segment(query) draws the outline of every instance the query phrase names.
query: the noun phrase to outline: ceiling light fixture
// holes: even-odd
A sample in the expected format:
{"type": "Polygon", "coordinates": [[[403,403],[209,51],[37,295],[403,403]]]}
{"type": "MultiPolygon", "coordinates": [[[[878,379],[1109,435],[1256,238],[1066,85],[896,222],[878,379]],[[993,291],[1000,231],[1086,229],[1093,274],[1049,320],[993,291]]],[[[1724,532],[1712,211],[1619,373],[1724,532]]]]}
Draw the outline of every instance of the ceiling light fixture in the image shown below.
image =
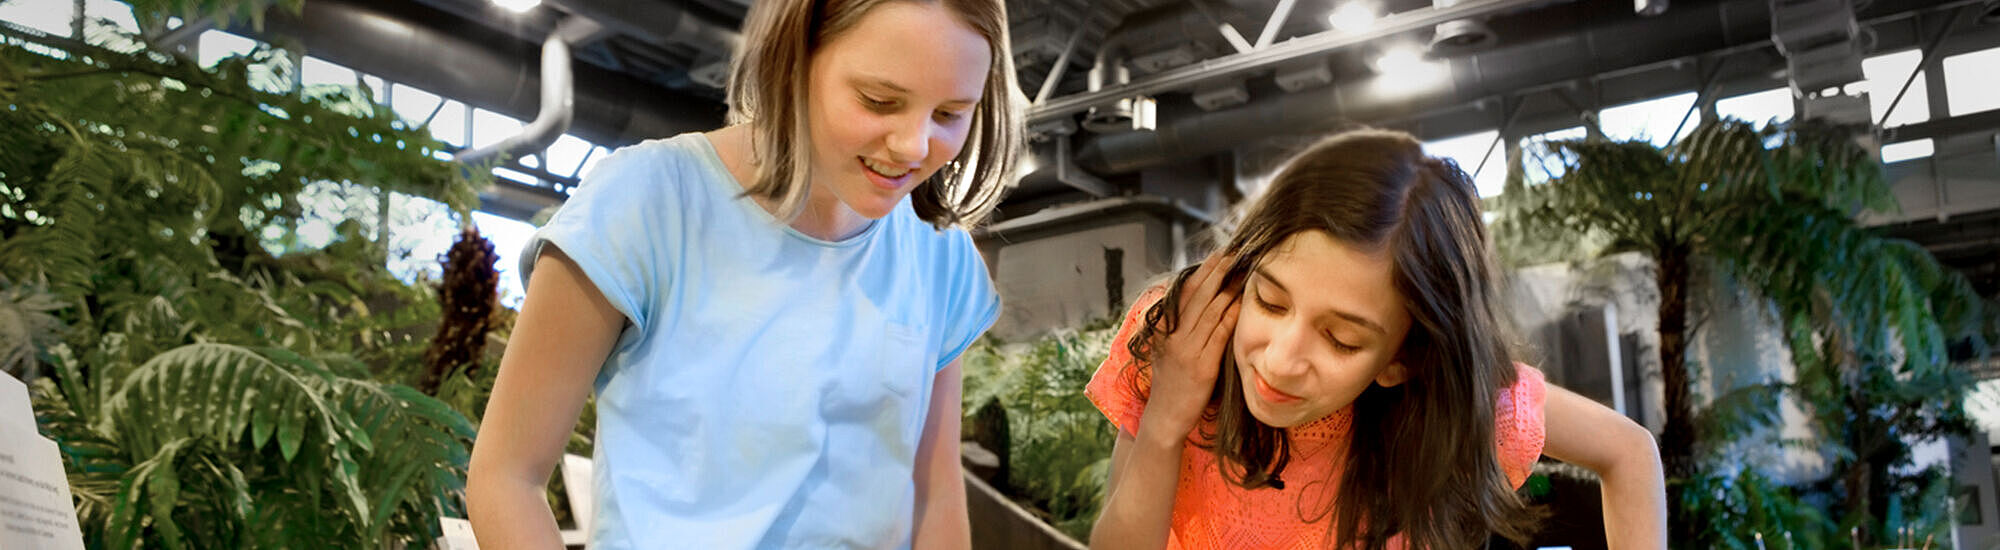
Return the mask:
{"type": "Polygon", "coordinates": [[[1331,12],[1327,17],[1330,24],[1337,30],[1348,33],[1355,33],[1365,31],[1373,26],[1377,18],[1373,10],[1362,2],[1350,0],[1331,12]]]}
{"type": "Polygon", "coordinates": [[[1386,51],[1372,63],[1378,73],[1377,82],[1378,88],[1387,93],[1410,93],[1434,88],[1449,80],[1450,72],[1448,66],[1440,62],[1428,59],[1420,49],[1399,45],[1386,51]]]}
{"type": "Polygon", "coordinates": [[[491,0],[495,5],[516,13],[523,13],[540,5],[542,0],[491,0]]]}

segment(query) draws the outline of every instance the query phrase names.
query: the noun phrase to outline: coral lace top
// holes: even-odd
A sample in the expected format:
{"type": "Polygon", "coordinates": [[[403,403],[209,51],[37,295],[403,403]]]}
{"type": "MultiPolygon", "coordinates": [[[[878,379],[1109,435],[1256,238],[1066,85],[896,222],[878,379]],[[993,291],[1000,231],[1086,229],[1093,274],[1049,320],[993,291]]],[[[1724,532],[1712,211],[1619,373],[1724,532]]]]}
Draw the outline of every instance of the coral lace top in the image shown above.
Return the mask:
{"type": "MultiPolygon", "coordinates": [[[[1331,508],[1336,481],[1351,433],[1352,409],[1343,409],[1321,419],[1289,429],[1292,457],[1282,477],[1287,483],[1282,490],[1266,488],[1247,490],[1228,482],[1219,468],[1218,457],[1190,440],[1184,449],[1167,548],[1194,549],[1330,549],[1331,508]]],[[[1517,363],[1517,382],[1500,393],[1495,414],[1498,458],[1511,485],[1517,489],[1525,482],[1540,455],[1545,440],[1543,409],[1547,388],[1539,370],[1517,363]]],[[[1127,342],[1143,320],[1144,311],[1165,294],[1158,287],[1142,295],[1127,314],[1108,355],[1086,387],[1086,395],[1120,431],[1135,435],[1146,402],[1125,379],[1138,364],[1127,350],[1127,342]]]]}

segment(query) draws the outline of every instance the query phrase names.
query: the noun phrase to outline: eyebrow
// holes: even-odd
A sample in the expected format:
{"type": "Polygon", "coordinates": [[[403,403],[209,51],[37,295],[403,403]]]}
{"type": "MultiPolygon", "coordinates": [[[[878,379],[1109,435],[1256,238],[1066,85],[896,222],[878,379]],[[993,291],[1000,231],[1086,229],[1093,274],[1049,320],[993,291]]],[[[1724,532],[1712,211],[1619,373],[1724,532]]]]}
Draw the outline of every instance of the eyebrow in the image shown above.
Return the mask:
{"type": "MultiPolygon", "coordinates": [[[[887,79],[878,77],[858,77],[852,80],[855,84],[885,88],[893,92],[901,94],[913,94],[910,90],[887,79]]],[[[974,105],[978,103],[977,98],[960,98],[944,102],[948,105],[961,106],[974,105]]]]}
{"type": "MultiPolygon", "coordinates": [[[[1373,331],[1380,335],[1385,335],[1386,331],[1379,325],[1360,315],[1335,309],[1331,311],[1334,315],[1373,331]]],[[[1290,290],[1261,265],[1254,269],[1255,273],[1265,281],[1290,295],[1290,290]]]]}

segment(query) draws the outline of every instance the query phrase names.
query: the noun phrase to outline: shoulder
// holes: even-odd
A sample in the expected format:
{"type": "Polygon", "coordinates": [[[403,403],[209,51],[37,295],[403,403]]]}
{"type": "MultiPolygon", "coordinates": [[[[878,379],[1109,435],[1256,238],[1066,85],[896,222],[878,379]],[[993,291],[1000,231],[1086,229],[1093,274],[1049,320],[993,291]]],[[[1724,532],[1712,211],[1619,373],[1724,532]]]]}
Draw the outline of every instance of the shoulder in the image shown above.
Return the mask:
{"type": "Polygon", "coordinates": [[[667,138],[649,140],[619,148],[595,163],[581,179],[576,192],[584,192],[601,188],[609,188],[625,191],[665,189],[692,176],[707,176],[709,160],[714,156],[713,150],[701,134],[690,133],[667,138]]]}
{"type": "Polygon", "coordinates": [[[1513,366],[1515,371],[1515,380],[1513,384],[1500,390],[1496,403],[1496,420],[1503,429],[1526,423],[1540,424],[1547,393],[1547,385],[1545,377],[1539,369],[1524,363],[1515,362],[1513,366]]]}
{"type": "Polygon", "coordinates": [[[1511,485],[1517,488],[1527,479],[1546,442],[1546,431],[1544,412],[1547,390],[1545,378],[1539,369],[1522,363],[1515,363],[1516,379],[1514,384],[1502,390],[1497,400],[1495,434],[1499,449],[1499,459],[1511,485]]]}
{"type": "Polygon", "coordinates": [[[927,269],[942,269],[957,273],[986,275],[985,261],[973,237],[965,230],[957,227],[937,228],[917,216],[906,198],[890,215],[878,223],[886,223],[889,234],[884,236],[891,240],[899,258],[911,260],[927,269]]]}
{"type": "Polygon", "coordinates": [[[1532,404],[1538,409],[1546,394],[1546,379],[1544,374],[1537,368],[1525,363],[1517,362],[1513,364],[1516,374],[1514,384],[1508,388],[1506,394],[1515,399],[1532,404]]]}
{"type": "MultiPolygon", "coordinates": [[[[1166,295],[1166,286],[1156,285],[1141,292],[1126,311],[1115,332],[1105,361],[1100,366],[1096,376],[1108,378],[1125,378],[1135,376],[1146,370],[1142,368],[1145,358],[1134,356],[1130,351],[1130,345],[1132,340],[1146,323],[1147,312],[1166,295]]],[[[1140,385],[1145,387],[1147,380],[1142,379],[1140,385]]]]}
{"type": "Polygon", "coordinates": [[[1126,312],[1112,339],[1105,357],[1086,385],[1085,395],[1119,430],[1135,434],[1150,390],[1150,372],[1143,358],[1135,357],[1130,351],[1129,344],[1145,321],[1146,312],[1165,295],[1165,285],[1157,285],[1139,293],[1126,312]]]}
{"type": "Polygon", "coordinates": [[[605,175],[619,175],[642,170],[651,170],[680,163],[685,158],[692,156],[691,139],[700,139],[697,134],[683,134],[671,138],[653,139],[617,148],[593,166],[590,176],[605,175]]]}

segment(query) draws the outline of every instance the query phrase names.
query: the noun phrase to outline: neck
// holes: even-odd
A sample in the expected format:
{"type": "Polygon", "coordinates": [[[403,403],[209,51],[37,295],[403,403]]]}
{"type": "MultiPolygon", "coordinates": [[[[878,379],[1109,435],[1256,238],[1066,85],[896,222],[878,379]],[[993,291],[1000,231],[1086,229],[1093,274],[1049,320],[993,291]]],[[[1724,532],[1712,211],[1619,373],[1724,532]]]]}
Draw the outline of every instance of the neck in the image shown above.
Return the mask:
{"type": "MultiPolygon", "coordinates": [[[[808,236],[827,241],[840,241],[858,234],[869,226],[870,220],[852,211],[822,184],[814,181],[812,191],[798,217],[787,225],[808,236]]],[[[725,166],[740,186],[755,179],[756,169],[753,163],[751,127],[745,123],[719,129],[708,134],[725,166]]],[[[766,211],[776,215],[776,205],[761,197],[754,197],[755,202],[766,211]]]]}
{"type": "Polygon", "coordinates": [[[796,218],[789,223],[790,227],[808,236],[825,241],[839,241],[855,236],[869,227],[871,220],[855,212],[843,203],[825,186],[815,182],[806,203],[796,218]]]}

